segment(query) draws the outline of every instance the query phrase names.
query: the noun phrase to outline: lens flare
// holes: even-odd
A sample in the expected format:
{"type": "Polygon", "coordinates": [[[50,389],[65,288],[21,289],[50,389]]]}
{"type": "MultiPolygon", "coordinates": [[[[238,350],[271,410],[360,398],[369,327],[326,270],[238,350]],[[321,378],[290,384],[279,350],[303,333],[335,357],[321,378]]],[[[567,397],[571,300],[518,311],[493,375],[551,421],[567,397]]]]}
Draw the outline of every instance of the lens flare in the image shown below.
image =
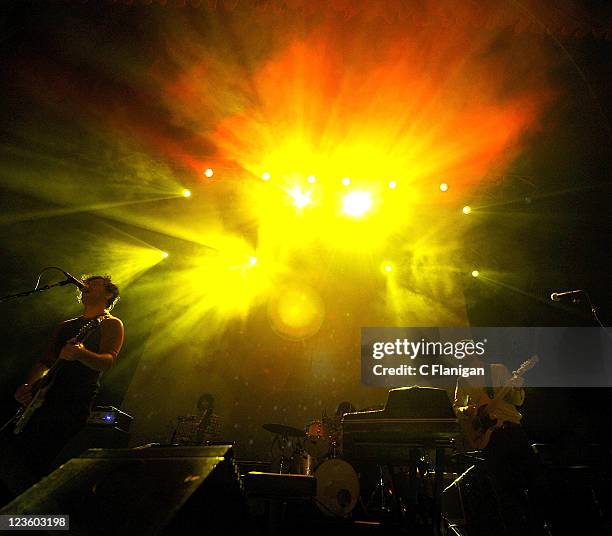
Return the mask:
{"type": "Polygon", "coordinates": [[[291,339],[303,339],[318,333],[323,321],[325,309],[322,300],[314,290],[306,286],[288,286],[277,292],[270,301],[268,311],[272,326],[277,333],[291,339]]]}

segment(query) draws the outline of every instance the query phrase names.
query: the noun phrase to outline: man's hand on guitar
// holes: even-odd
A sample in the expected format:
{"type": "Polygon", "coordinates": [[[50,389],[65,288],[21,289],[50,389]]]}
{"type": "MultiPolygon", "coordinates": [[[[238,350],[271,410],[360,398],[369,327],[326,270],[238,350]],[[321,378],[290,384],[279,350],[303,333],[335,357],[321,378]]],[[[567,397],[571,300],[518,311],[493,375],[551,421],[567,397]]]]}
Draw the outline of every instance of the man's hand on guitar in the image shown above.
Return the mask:
{"type": "Polygon", "coordinates": [[[524,384],[524,378],[521,376],[514,376],[508,381],[508,385],[514,388],[521,388],[524,384]]]}
{"type": "Polygon", "coordinates": [[[33,396],[32,389],[31,385],[27,384],[23,384],[15,391],[14,398],[23,406],[28,405],[31,401],[33,396]]]}
{"type": "Polygon", "coordinates": [[[59,358],[64,360],[71,361],[79,360],[82,354],[84,348],[81,343],[77,343],[73,340],[69,340],[62,349],[60,353],[59,358]]]}
{"type": "Polygon", "coordinates": [[[464,417],[471,418],[475,417],[478,411],[478,407],[475,405],[468,405],[461,409],[461,415],[464,417]]]}

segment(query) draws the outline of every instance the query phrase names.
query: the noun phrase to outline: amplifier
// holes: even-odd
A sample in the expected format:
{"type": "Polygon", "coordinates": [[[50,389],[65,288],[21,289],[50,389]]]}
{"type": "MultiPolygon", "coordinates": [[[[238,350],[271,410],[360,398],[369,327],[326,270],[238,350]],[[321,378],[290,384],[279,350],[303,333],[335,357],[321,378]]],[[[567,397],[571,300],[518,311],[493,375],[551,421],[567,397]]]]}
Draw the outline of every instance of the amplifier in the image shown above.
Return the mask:
{"type": "Polygon", "coordinates": [[[98,406],[93,408],[88,419],[87,424],[92,425],[114,427],[128,433],[133,417],[113,406],[98,406]]]}

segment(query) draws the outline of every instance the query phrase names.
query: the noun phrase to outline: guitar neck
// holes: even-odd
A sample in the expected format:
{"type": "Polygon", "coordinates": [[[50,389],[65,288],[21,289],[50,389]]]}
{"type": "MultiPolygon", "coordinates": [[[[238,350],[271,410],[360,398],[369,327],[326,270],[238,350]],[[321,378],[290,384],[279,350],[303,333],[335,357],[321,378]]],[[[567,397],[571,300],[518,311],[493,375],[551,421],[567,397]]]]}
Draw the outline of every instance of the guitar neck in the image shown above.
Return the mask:
{"type": "Polygon", "coordinates": [[[488,405],[489,409],[493,408],[511,391],[514,386],[510,383],[516,378],[521,377],[538,363],[539,359],[537,355],[535,355],[523,363],[521,365],[517,370],[513,372],[511,377],[498,391],[488,405]]]}

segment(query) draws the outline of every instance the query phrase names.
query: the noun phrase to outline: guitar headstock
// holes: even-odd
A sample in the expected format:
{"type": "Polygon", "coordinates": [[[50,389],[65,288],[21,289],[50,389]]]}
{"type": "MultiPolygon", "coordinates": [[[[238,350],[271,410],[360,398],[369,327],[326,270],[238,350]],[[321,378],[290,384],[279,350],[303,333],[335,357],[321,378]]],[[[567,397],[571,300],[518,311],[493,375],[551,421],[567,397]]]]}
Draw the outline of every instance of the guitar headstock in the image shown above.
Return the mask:
{"type": "Polygon", "coordinates": [[[533,355],[527,360],[523,362],[517,370],[513,372],[513,376],[520,376],[524,374],[530,370],[534,367],[539,363],[539,355],[533,355]]]}

